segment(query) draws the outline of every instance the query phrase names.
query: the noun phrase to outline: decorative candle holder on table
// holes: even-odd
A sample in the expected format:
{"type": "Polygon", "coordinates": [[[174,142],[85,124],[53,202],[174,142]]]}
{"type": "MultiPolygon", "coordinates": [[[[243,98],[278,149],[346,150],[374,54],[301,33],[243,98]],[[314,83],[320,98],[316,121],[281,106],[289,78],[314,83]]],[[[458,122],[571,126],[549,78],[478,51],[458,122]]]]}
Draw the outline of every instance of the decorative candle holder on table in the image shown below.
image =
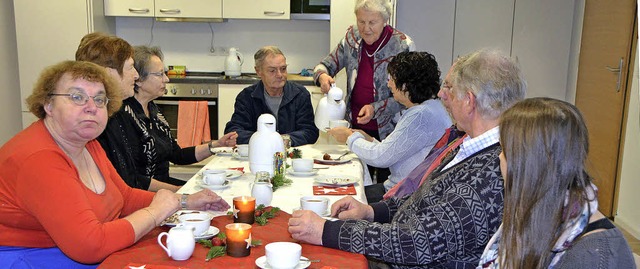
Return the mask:
{"type": "Polygon", "coordinates": [[[256,200],[254,197],[246,196],[233,197],[233,217],[234,223],[240,223],[253,224],[255,220],[255,215],[256,200]]]}
{"type": "Polygon", "coordinates": [[[251,239],[251,230],[252,226],[248,224],[244,223],[235,223],[231,224],[227,224],[225,227],[226,239],[226,252],[228,256],[235,257],[245,257],[250,255],[251,239]]]}

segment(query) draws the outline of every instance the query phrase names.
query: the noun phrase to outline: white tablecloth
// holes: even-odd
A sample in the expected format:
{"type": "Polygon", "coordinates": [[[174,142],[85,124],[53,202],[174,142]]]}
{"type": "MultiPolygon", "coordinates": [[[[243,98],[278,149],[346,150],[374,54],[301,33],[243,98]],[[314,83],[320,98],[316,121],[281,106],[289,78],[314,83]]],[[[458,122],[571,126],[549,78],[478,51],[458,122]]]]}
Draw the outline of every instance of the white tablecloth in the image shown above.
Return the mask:
{"type": "MultiPolygon", "coordinates": [[[[255,178],[255,174],[250,171],[248,160],[240,160],[230,156],[214,156],[208,164],[186,183],[178,192],[190,194],[202,190],[202,180],[200,175],[203,170],[208,169],[226,169],[240,167],[244,167],[244,175],[238,178],[230,180],[230,186],[222,190],[213,190],[231,205],[233,197],[242,196],[251,196],[251,184],[255,178]]],[[[294,177],[287,173],[286,177],[294,181],[291,185],[278,188],[273,194],[271,205],[276,206],[286,212],[291,213],[296,209],[300,207],[299,199],[303,196],[313,195],[314,178],[318,176],[306,177],[294,177]]],[[[344,164],[334,165],[328,165],[314,164],[314,168],[327,168],[318,170],[318,175],[330,175],[335,176],[344,175],[354,177],[358,179],[358,183],[354,184],[357,194],[352,196],[357,200],[366,203],[366,198],[364,192],[363,174],[364,169],[362,164],[355,154],[351,153],[342,158],[349,158],[352,160],[344,164]]],[[[323,155],[324,153],[335,154],[340,154],[345,152],[349,149],[344,145],[323,145],[317,144],[298,147],[301,150],[303,158],[312,158],[323,155]]],[[[343,195],[325,195],[332,203],[345,196],[343,195]]],[[[222,214],[225,212],[220,212],[217,214],[222,214]]]]}

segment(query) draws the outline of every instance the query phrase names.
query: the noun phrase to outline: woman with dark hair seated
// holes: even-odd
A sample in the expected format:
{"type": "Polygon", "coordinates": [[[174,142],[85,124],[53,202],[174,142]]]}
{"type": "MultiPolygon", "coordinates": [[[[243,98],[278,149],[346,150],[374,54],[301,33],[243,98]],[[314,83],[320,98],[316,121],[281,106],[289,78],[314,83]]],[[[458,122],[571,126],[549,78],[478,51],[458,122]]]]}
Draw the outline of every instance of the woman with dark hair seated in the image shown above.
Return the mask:
{"type": "Polygon", "coordinates": [[[500,156],[500,165],[505,184],[503,223],[488,244],[477,268],[635,268],[633,256],[623,235],[607,218],[598,211],[597,190],[592,178],[586,171],[585,164],[588,152],[588,132],[582,116],[576,107],[566,102],[548,98],[531,98],[516,104],[502,115],[500,125],[500,142],[503,150],[500,156]]]}
{"type": "Polygon", "coordinates": [[[346,142],[351,150],[368,165],[384,168],[389,167],[391,173],[388,179],[381,183],[366,187],[367,198],[369,202],[375,202],[381,200],[384,193],[404,178],[425,158],[427,154],[440,137],[446,128],[452,124],[448,113],[437,96],[440,86],[440,72],[434,56],[426,52],[401,52],[391,60],[387,68],[389,75],[388,84],[395,100],[407,108],[400,113],[400,118],[394,130],[383,141],[378,141],[361,130],[354,130],[344,127],[336,127],[327,132],[341,142],[346,142]]]}

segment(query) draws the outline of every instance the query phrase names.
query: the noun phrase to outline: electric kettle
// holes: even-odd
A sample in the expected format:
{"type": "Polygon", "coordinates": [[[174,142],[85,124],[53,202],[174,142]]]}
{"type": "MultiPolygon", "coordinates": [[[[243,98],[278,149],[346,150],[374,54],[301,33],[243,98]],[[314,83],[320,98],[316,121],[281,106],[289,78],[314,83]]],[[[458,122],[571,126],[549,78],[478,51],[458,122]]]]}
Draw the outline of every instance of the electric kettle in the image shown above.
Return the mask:
{"type": "Polygon", "coordinates": [[[251,137],[249,141],[249,160],[251,172],[255,174],[260,171],[267,171],[272,177],[274,174],[274,158],[276,152],[285,152],[282,136],[276,131],[276,120],[274,116],[270,114],[262,114],[257,121],[257,130],[251,137]]]}
{"type": "Polygon", "coordinates": [[[316,109],[314,121],[317,128],[322,131],[326,131],[329,127],[329,122],[332,120],[341,120],[345,118],[346,109],[346,105],[343,99],[343,90],[335,86],[333,83],[330,89],[321,99],[318,104],[316,109]]]}
{"type": "Polygon", "coordinates": [[[244,60],[243,56],[237,49],[232,47],[229,51],[228,55],[225,60],[225,75],[231,77],[236,77],[241,75],[243,60],[244,60]]]}

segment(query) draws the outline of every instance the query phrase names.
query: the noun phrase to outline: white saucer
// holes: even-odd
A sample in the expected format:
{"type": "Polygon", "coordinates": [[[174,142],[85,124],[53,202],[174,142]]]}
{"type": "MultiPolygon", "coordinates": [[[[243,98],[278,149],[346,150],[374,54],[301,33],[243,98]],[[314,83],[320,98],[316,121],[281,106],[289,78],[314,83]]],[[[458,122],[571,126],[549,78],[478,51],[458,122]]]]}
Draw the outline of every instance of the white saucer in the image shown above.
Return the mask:
{"type": "Polygon", "coordinates": [[[229,188],[231,183],[229,182],[231,181],[227,180],[221,185],[210,185],[203,182],[200,183],[200,186],[211,190],[223,190],[229,188]]]}
{"type": "MultiPolygon", "coordinates": [[[[272,267],[267,263],[267,259],[266,256],[262,256],[257,259],[256,258],[255,264],[259,267],[265,269],[271,269],[272,267]]],[[[303,269],[308,267],[309,265],[310,267],[311,262],[307,261],[300,261],[299,264],[293,269],[303,269]]],[[[301,255],[300,259],[309,259],[301,255]]]]}
{"type": "Polygon", "coordinates": [[[231,180],[229,179],[234,179],[238,178],[243,175],[243,172],[242,172],[238,170],[225,170],[226,175],[226,179],[231,180]]]}
{"type": "Polygon", "coordinates": [[[195,240],[205,239],[209,239],[213,237],[219,233],[219,229],[213,226],[210,226],[208,230],[204,234],[196,236],[194,236],[195,240]]]}
{"type": "Polygon", "coordinates": [[[298,177],[307,177],[315,175],[318,173],[318,169],[313,169],[312,171],[306,172],[297,172],[292,169],[289,169],[288,172],[290,175],[298,177]]]}
{"type": "Polygon", "coordinates": [[[241,156],[237,153],[234,152],[231,156],[235,159],[243,161],[247,160],[250,158],[247,156],[241,156]]]}

